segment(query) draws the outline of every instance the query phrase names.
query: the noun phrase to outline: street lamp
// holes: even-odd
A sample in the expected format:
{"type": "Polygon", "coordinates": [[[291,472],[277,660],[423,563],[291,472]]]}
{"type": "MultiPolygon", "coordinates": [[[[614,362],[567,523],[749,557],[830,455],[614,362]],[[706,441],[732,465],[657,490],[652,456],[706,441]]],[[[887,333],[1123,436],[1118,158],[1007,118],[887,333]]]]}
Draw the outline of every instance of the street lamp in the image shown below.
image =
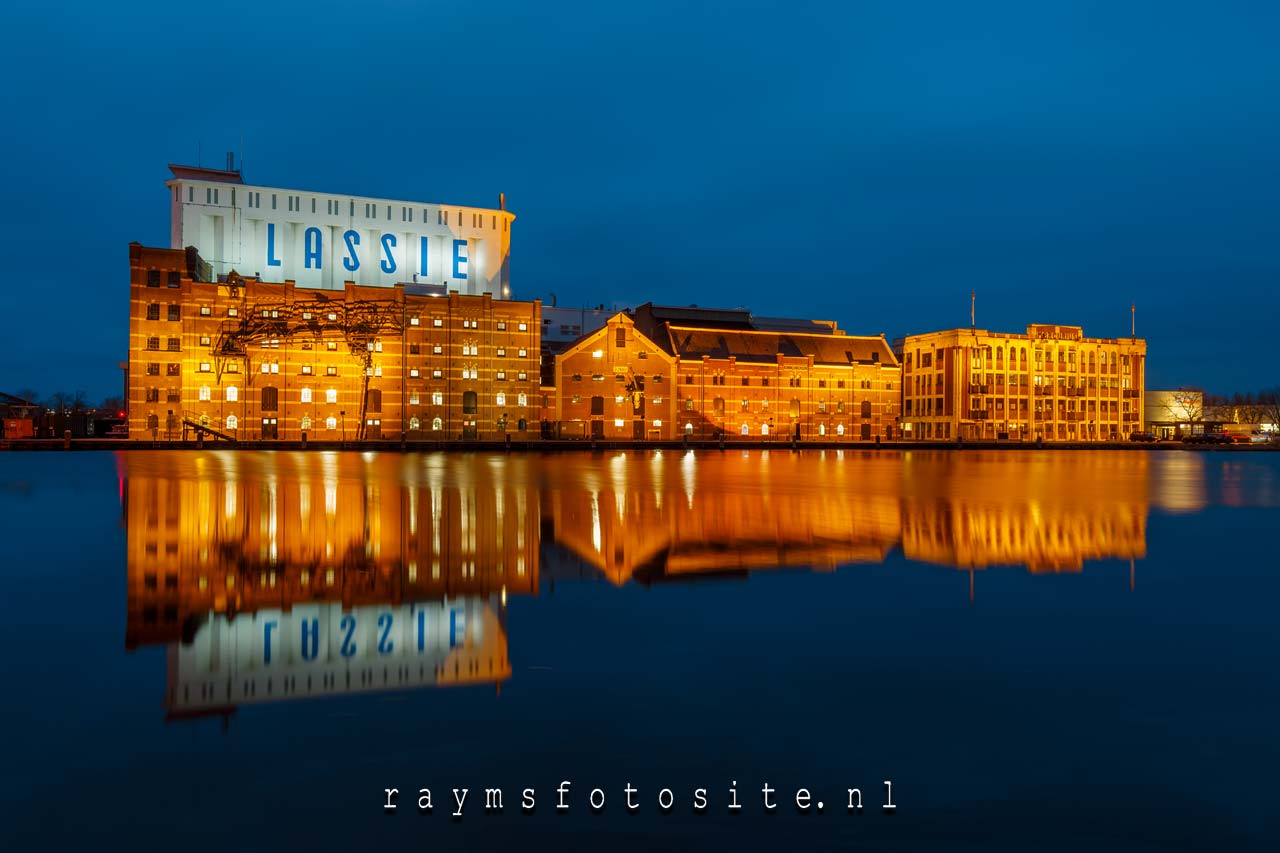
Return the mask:
{"type": "Polygon", "coordinates": [[[341,423],[342,437],[342,445],[345,446],[345,410],[340,410],[341,423]]]}

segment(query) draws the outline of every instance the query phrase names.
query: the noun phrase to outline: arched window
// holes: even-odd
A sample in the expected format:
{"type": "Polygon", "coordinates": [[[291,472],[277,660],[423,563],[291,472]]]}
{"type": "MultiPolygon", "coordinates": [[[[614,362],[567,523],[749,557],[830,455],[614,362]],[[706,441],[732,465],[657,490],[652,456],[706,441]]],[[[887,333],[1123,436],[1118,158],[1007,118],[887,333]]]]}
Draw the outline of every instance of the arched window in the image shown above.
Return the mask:
{"type": "Polygon", "coordinates": [[[207,414],[202,414],[199,419],[199,423],[203,426],[207,427],[210,426],[211,422],[210,416],[207,414]]]}
{"type": "Polygon", "coordinates": [[[872,415],[872,406],[870,400],[863,400],[861,403],[861,417],[866,418],[870,418],[872,415]]]}
{"type": "Polygon", "coordinates": [[[410,418],[409,425],[409,429],[412,431],[418,431],[420,428],[420,421],[418,417],[415,416],[410,418]]]}
{"type": "Polygon", "coordinates": [[[301,430],[305,432],[306,431],[310,431],[312,427],[312,420],[310,416],[303,416],[301,420],[301,430]]]}
{"type": "Polygon", "coordinates": [[[199,401],[211,401],[211,390],[209,386],[200,386],[198,393],[198,397],[199,401]]]}
{"type": "Polygon", "coordinates": [[[997,369],[1003,369],[1003,347],[996,347],[995,352],[995,362],[997,369]]]}
{"type": "Polygon", "coordinates": [[[499,407],[504,407],[506,404],[505,392],[497,392],[495,396],[495,405],[499,407]]]}
{"type": "Polygon", "coordinates": [[[332,404],[338,403],[338,393],[336,388],[330,388],[325,391],[326,397],[326,402],[332,404]]]}
{"type": "Polygon", "coordinates": [[[238,427],[238,419],[236,415],[233,414],[226,417],[225,426],[226,430],[236,430],[238,427]]]}
{"type": "Polygon", "coordinates": [[[770,429],[768,422],[761,425],[761,436],[768,436],[770,429]]]}
{"type": "Polygon", "coordinates": [[[741,426],[740,431],[743,436],[749,435],[749,427],[745,422],[741,426]]]}
{"type": "Polygon", "coordinates": [[[435,417],[432,422],[432,431],[438,431],[442,430],[443,426],[442,418],[438,417],[435,417]]]}
{"type": "Polygon", "coordinates": [[[312,395],[312,389],[308,387],[303,387],[300,391],[300,403],[312,403],[313,400],[312,395]]]}
{"type": "Polygon", "coordinates": [[[693,423],[689,422],[686,422],[684,430],[687,435],[692,435],[694,431],[693,423]]]}
{"type": "Polygon", "coordinates": [[[837,433],[839,436],[843,436],[845,432],[845,428],[842,422],[837,425],[837,433]]]}
{"type": "Polygon", "coordinates": [[[518,400],[517,404],[521,407],[525,407],[528,405],[527,398],[527,394],[523,393],[518,393],[518,400]]]}
{"type": "Polygon", "coordinates": [[[819,436],[826,436],[826,427],[825,423],[821,423],[823,424],[819,424],[819,436]]]}
{"type": "Polygon", "coordinates": [[[333,430],[337,429],[338,423],[336,417],[330,416],[326,418],[325,425],[325,430],[333,430]]]}
{"type": "Polygon", "coordinates": [[[225,390],[225,400],[228,402],[234,402],[238,401],[238,388],[235,386],[228,386],[225,390]]]}

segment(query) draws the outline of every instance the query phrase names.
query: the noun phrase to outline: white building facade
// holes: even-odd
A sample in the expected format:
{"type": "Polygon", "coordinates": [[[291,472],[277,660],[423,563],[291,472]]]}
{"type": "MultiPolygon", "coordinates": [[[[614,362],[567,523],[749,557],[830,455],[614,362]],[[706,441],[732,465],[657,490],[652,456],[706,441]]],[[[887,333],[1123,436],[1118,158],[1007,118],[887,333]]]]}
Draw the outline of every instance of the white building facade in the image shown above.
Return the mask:
{"type": "Polygon", "coordinates": [[[294,281],[300,287],[341,291],[346,280],[362,285],[390,287],[399,282],[431,285],[469,295],[488,293],[499,299],[511,298],[509,252],[513,216],[500,201],[499,209],[381,199],[257,186],[243,183],[240,172],[170,165],[173,178],[167,182],[171,201],[171,249],[195,246],[217,276],[234,271],[267,282],[294,281]]]}

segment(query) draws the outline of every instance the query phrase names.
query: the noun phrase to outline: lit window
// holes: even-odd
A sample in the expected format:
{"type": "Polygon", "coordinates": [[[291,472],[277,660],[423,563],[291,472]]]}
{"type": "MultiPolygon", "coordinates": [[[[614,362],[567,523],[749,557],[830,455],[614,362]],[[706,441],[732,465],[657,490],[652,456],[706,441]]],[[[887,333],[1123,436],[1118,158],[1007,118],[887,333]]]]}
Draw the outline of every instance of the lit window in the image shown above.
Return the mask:
{"type": "Polygon", "coordinates": [[[410,320],[410,326],[420,326],[420,317],[411,317],[410,320]]]}
{"type": "Polygon", "coordinates": [[[433,348],[433,354],[443,354],[443,347],[440,345],[434,345],[433,348]]]}
{"type": "Polygon", "coordinates": [[[523,381],[527,379],[527,373],[521,370],[518,374],[518,380],[523,381]]]}
{"type": "MultiPolygon", "coordinates": [[[[661,419],[655,419],[652,423],[653,427],[660,428],[663,423],[661,419]]],[[[766,429],[767,431],[767,426],[766,429]]]]}
{"type": "Polygon", "coordinates": [[[500,407],[505,406],[506,402],[505,393],[499,391],[495,396],[495,404],[500,407]]]}
{"type": "Polygon", "coordinates": [[[599,359],[603,358],[603,350],[594,350],[590,356],[594,359],[599,359]]]}
{"type": "Polygon", "coordinates": [[[527,394],[523,393],[519,393],[517,398],[518,402],[518,406],[523,407],[528,406],[527,399],[527,394]]]}
{"type": "Polygon", "coordinates": [[[211,388],[208,386],[201,386],[198,391],[198,401],[211,401],[211,388]]]}
{"type": "Polygon", "coordinates": [[[227,309],[227,317],[238,317],[238,308],[232,307],[227,309]]]}
{"type": "Polygon", "coordinates": [[[338,394],[337,389],[330,388],[325,391],[326,397],[326,402],[331,404],[333,403],[337,403],[338,394]]]}
{"type": "Polygon", "coordinates": [[[496,349],[496,355],[499,357],[506,357],[506,349],[501,347],[496,349]]]}
{"type": "Polygon", "coordinates": [[[313,371],[312,365],[303,365],[300,372],[304,375],[311,375],[313,371]]]}
{"type": "Polygon", "coordinates": [[[506,381],[506,375],[505,371],[498,371],[495,378],[499,381],[506,381]]]}
{"type": "Polygon", "coordinates": [[[435,417],[432,422],[432,431],[440,431],[443,426],[443,420],[439,417],[435,417]]]}
{"type": "Polygon", "coordinates": [[[227,402],[236,402],[238,399],[238,388],[235,386],[227,386],[225,393],[225,398],[227,402]]]}
{"type": "Polygon", "coordinates": [[[410,392],[410,405],[418,405],[420,401],[419,395],[417,391],[410,392]]]}
{"type": "Polygon", "coordinates": [[[238,427],[238,419],[236,415],[232,414],[227,416],[225,422],[225,426],[227,430],[236,430],[238,427]]]}
{"type": "Polygon", "coordinates": [[[443,326],[443,320],[440,318],[433,318],[433,326],[438,328],[443,326]]]}
{"type": "Polygon", "coordinates": [[[325,425],[325,430],[335,430],[337,427],[337,417],[330,416],[326,418],[325,425]]]}
{"type": "Polygon", "coordinates": [[[305,403],[312,403],[312,388],[305,387],[300,390],[300,402],[305,403]]]}
{"type": "Polygon", "coordinates": [[[614,419],[614,427],[620,428],[624,426],[624,419],[614,419]]]}
{"type": "Polygon", "coordinates": [[[444,405],[444,397],[443,392],[439,391],[434,391],[431,396],[431,400],[433,405],[444,405]]]}
{"type": "Polygon", "coordinates": [[[526,331],[527,329],[527,323],[522,322],[518,324],[518,330],[521,331],[526,331]]]}
{"type": "Polygon", "coordinates": [[[206,305],[201,305],[199,311],[200,316],[211,316],[212,312],[211,307],[206,305]]]}
{"type": "Polygon", "coordinates": [[[303,416],[301,420],[301,431],[309,431],[312,426],[312,420],[310,416],[303,416]]]}
{"type": "Polygon", "coordinates": [[[211,372],[211,364],[208,362],[200,362],[199,365],[198,372],[205,372],[203,373],[211,372]]]}
{"type": "Polygon", "coordinates": [[[410,368],[410,376],[414,378],[419,377],[419,368],[410,368]]]}
{"type": "Polygon", "coordinates": [[[518,350],[518,356],[521,357],[526,357],[527,355],[527,350],[523,348],[522,348],[518,350]]]}
{"type": "Polygon", "coordinates": [[[432,372],[432,378],[438,379],[442,378],[442,371],[438,369],[434,369],[432,372]]]}
{"type": "Polygon", "coordinates": [[[420,428],[420,421],[418,417],[415,416],[410,418],[409,425],[410,430],[414,431],[418,431],[420,428]]]}

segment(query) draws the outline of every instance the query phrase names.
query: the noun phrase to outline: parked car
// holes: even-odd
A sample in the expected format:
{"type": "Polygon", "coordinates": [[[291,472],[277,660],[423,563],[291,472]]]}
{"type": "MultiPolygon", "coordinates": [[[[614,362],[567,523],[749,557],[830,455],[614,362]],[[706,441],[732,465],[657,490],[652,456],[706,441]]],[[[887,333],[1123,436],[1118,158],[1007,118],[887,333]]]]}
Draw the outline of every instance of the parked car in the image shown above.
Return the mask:
{"type": "Polygon", "coordinates": [[[1202,433],[1188,436],[1182,439],[1184,443],[1191,444],[1221,445],[1226,444],[1228,445],[1233,443],[1232,438],[1228,435],[1220,433],[1202,433]]]}
{"type": "Polygon", "coordinates": [[[1154,435],[1148,432],[1135,432],[1130,435],[1130,441],[1137,442],[1154,442],[1158,440],[1154,435]]]}

